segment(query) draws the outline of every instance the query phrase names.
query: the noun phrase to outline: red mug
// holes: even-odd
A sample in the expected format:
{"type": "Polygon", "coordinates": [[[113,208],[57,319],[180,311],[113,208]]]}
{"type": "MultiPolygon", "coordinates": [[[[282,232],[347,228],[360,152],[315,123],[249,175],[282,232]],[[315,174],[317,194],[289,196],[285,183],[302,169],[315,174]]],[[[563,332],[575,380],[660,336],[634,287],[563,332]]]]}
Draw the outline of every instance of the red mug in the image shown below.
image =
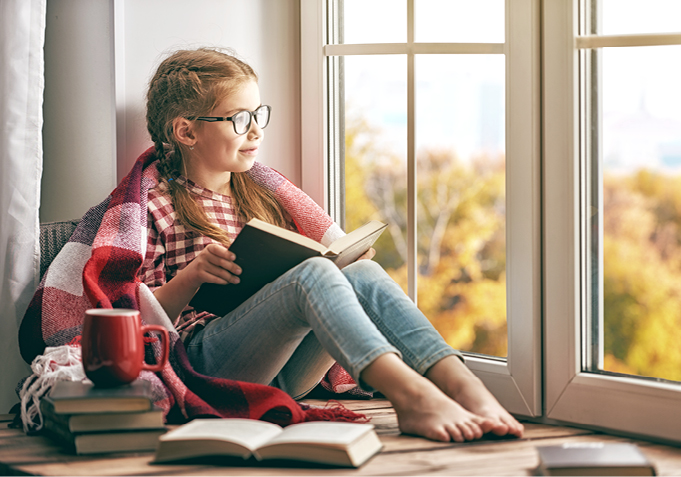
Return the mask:
{"type": "Polygon", "coordinates": [[[82,353],[82,362],[86,376],[97,386],[104,387],[111,387],[130,383],[136,379],[142,370],[148,370],[154,372],[160,371],[168,361],[169,345],[169,338],[168,331],[161,325],[142,325],[139,311],[131,309],[88,309],[85,313],[81,339],[82,353]],[[144,362],[145,351],[144,334],[149,331],[156,331],[161,334],[162,348],[163,352],[158,364],[151,365],[144,362]]]}

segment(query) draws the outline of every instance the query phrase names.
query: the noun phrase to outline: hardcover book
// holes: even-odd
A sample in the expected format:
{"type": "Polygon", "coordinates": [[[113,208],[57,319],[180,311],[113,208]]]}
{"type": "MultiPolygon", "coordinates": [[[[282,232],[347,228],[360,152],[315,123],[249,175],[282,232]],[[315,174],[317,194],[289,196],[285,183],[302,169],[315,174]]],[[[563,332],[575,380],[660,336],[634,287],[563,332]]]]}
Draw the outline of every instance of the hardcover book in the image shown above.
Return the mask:
{"type": "Polygon", "coordinates": [[[219,456],[229,456],[260,460],[271,459],[283,459],[304,461],[344,467],[359,467],[382,449],[382,444],[375,432],[372,425],[340,422],[309,422],[291,425],[285,428],[267,422],[245,419],[198,419],[175,429],[160,437],[154,463],[168,462],[200,457],[219,456]]]}
{"type": "Polygon", "coordinates": [[[327,247],[309,238],[299,234],[253,218],[247,223],[229,248],[236,256],[235,263],[241,267],[240,283],[222,285],[207,283],[203,284],[190,302],[190,306],[200,311],[206,311],[222,317],[233,310],[268,283],[274,280],[290,269],[311,257],[325,257],[332,260],[340,269],[353,262],[370,249],[388,225],[378,221],[372,221],[340,238],[327,247]]]}
{"type": "Polygon", "coordinates": [[[164,428],[163,410],[154,405],[151,410],[145,411],[123,412],[103,412],[82,414],[78,413],[56,413],[51,397],[47,396],[41,399],[40,408],[44,421],[50,420],[53,425],[62,427],[65,431],[75,433],[149,429],[159,429],[164,428]]]}
{"type": "Polygon", "coordinates": [[[48,396],[55,413],[72,414],[115,412],[148,411],[152,406],[152,399],[151,382],[139,378],[130,384],[108,388],[95,387],[90,381],[56,381],[48,396]]]}
{"type": "Polygon", "coordinates": [[[50,420],[44,420],[44,429],[46,434],[64,445],[71,451],[79,455],[122,452],[143,452],[154,451],[158,444],[159,437],[165,433],[167,429],[161,429],[126,431],[95,433],[77,433],[71,432],[50,420]]]}
{"type": "Polygon", "coordinates": [[[585,442],[587,443],[568,443],[560,445],[537,447],[540,463],[535,472],[538,475],[569,476],[607,476],[656,475],[655,467],[640,450],[635,444],[622,443],[585,442]]]}

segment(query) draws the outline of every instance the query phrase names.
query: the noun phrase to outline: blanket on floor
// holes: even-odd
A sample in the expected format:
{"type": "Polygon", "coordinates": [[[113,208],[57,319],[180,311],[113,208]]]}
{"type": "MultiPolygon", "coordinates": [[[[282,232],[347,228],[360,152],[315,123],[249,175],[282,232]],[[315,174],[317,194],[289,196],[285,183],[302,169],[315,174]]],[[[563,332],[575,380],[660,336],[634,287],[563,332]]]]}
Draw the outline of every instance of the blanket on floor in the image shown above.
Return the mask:
{"type": "MultiPolygon", "coordinates": [[[[155,403],[163,409],[168,423],[180,423],[200,416],[236,417],[266,420],[284,425],[311,420],[355,420],[361,416],[341,407],[317,408],[298,403],[281,390],[267,386],[210,377],[199,374],[192,369],[182,342],[166,314],[147,286],[136,277],[146,252],[147,191],[158,184],[155,149],[150,148],[138,158],[131,171],[102,203],[90,209],[83,217],[73,235],[46,272],[21,323],[18,339],[22,356],[29,364],[47,348],[67,345],[80,337],[84,310],[91,308],[131,308],[140,310],[144,323],[164,325],[170,331],[170,360],[160,373],[143,372],[140,377],[153,383],[155,403]]],[[[254,180],[271,190],[290,215],[301,233],[327,245],[344,233],[314,201],[279,173],[257,162],[248,173],[254,180]]],[[[149,340],[147,354],[160,356],[159,344],[149,340]]],[[[345,373],[342,378],[345,382],[349,376],[345,373]]]]}

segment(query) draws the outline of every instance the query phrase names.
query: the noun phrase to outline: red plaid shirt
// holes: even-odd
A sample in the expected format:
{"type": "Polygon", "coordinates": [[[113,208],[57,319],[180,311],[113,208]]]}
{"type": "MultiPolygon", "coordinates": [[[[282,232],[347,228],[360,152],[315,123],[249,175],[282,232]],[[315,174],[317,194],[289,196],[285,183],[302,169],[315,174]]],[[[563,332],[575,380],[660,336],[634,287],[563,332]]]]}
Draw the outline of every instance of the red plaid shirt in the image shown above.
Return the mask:
{"type": "MultiPolygon", "coordinates": [[[[189,264],[208,244],[217,242],[186,228],[176,220],[176,214],[168,192],[158,187],[149,190],[148,197],[147,247],[145,259],[139,272],[139,277],[152,291],[163,285],[189,264]]],[[[232,198],[206,189],[183,177],[178,177],[177,182],[185,187],[203,209],[211,222],[225,230],[232,240],[238,235],[243,225],[235,214],[232,198]]],[[[194,332],[216,316],[206,312],[198,312],[188,305],[174,324],[184,341],[188,340],[194,332]]]]}

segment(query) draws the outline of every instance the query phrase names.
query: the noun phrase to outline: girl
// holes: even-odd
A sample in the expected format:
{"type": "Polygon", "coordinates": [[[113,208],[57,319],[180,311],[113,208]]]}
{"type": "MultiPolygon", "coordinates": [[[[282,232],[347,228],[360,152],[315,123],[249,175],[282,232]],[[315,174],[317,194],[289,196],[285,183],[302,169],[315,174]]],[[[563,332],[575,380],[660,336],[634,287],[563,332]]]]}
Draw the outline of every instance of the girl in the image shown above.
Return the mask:
{"type": "Polygon", "coordinates": [[[524,428],[498,402],[465,365],[460,354],[448,346],[414,304],[372,258],[374,250],[342,270],[324,258],[309,259],[271,283],[223,318],[195,311],[187,305],[202,283],[238,283],[241,271],[228,247],[245,222],[254,217],[284,227],[294,229],[290,215],[269,190],[258,185],[251,174],[272,108],[261,103],[256,72],[232,55],[212,48],[175,52],[161,63],[151,81],[147,96],[147,126],[158,155],[159,186],[149,191],[148,249],[140,275],[181,333],[190,361],[197,371],[207,375],[277,386],[298,400],[315,386],[336,360],[363,389],[381,391],[394,405],[402,432],[423,436],[434,440],[460,442],[479,438],[486,433],[521,436],[524,428]]]}

